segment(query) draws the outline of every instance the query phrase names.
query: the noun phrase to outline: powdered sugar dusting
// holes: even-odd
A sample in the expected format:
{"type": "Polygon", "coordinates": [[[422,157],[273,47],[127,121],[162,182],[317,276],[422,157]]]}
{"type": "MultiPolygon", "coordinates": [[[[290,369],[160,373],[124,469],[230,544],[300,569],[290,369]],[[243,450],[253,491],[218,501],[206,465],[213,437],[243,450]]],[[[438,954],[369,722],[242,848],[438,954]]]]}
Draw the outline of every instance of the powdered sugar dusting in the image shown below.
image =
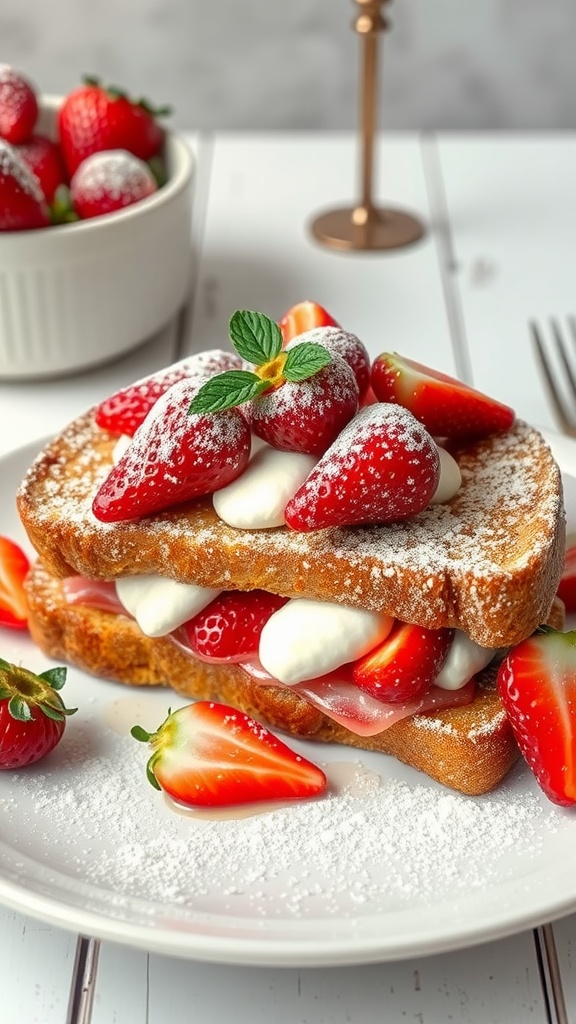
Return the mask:
{"type": "Polygon", "coordinates": [[[24,160],[19,157],[17,151],[7,142],[0,138],[0,179],[7,177],[13,179],[21,190],[40,204],[44,204],[44,196],[38,179],[28,167],[24,160]]]}

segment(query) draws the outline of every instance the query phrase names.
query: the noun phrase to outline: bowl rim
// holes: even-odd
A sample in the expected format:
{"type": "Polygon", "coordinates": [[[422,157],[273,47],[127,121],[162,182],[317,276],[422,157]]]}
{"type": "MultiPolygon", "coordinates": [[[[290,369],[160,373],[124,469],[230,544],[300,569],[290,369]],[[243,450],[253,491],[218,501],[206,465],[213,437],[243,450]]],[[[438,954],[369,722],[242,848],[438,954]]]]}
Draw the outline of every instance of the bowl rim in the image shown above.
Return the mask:
{"type": "MultiPolygon", "coordinates": [[[[188,187],[195,167],[195,160],[193,152],[181,134],[170,128],[165,128],[165,142],[174,166],[168,181],[151,195],[122,209],[96,217],[65,224],[49,225],[50,234],[57,232],[58,236],[102,231],[112,222],[116,224],[143,216],[146,212],[162,207],[188,187]]],[[[41,94],[38,98],[39,113],[44,110],[56,113],[65,97],[54,94],[41,94]]],[[[14,239],[15,234],[20,239],[38,237],[39,228],[15,232],[0,232],[0,245],[4,237],[14,239]]]]}

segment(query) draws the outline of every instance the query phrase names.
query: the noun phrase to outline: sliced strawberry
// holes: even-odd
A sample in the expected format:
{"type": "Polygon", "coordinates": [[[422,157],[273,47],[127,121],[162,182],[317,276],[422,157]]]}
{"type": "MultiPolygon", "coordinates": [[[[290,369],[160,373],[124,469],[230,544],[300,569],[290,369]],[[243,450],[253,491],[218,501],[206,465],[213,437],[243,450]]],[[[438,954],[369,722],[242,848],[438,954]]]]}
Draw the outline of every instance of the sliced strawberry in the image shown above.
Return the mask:
{"type": "Polygon", "coordinates": [[[241,661],[251,657],[258,651],[259,638],[263,627],[273,613],[285,604],[287,599],[263,590],[256,589],[252,591],[224,591],[197,615],[182,626],[178,633],[178,640],[183,642],[199,658],[213,662],[241,661]]]}
{"type": "Polygon", "coordinates": [[[498,690],[520,750],[545,794],[555,803],[565,806],[576,804],[576,631],[561,633],[548,627],[541,627],[535,634],[512,649],[501,664],[497,679],[498,690]]]}
{"type": "Polygon", "coordinates": [[[576,612],[576,545],[570,545],[565,552],[564,570],[558,588],[557,593],[565,605],[566,612],[571,614],[576,612]]]}
{"type": "Polygon", "coordinates": [[[392,703],[402,703],[416,700],[424,694],[433,683],[444,663],[454,635],[451,629],[432,630],[398,621],[389,635],[380,645],[355,663],[353,669],[353,678],[356,685],[375,698],[392,703]]]}
{"type": "Polygon", "coordinates": [[[133,435],[157,400],[176,382],[187,377],[204,378],[240,366],[240,359],[235,354],[216,349],[194,355],[170,366],[166,369],[142,379],[116,392],[97,406],[95,417],[97,425],[113,434],[133,435]]]}
{"type": "Polygon", "coordinates": [[[27,611],[23,583],[29,569],[29,561],[26,555],[16,543],[4,536],[0,536],[0,625],[22,630],[27,627],[27,611]]]}
{"type": "Polygon", "coordinates": [[[170,714],[153,735],[136,725],[131,731],[135,739],[150,743],[153,751],[147,766],[147,777],[154,788],[161,789],[178,802],[188,806],[223,806],[270,800],[308,798],[322,793],[326,787],[326,778],[322,770],[294,752],[259,723],[245,714],[229,706],[205,701],[188,705],[170,714]]]}
{"type": "Polygon", "coordinates": [[[150,414],[134,436],[126,451],[99,488],[92,505],[94,515],[102,522],[116,522],[148,515],[210,493],[235,479],[248,463],[251,441],[249,428],[243,416],[235,408],[214,414],[189,414],[190,405],[200,386],[199,380],[188,378],[176,383],[158,400],[150,414]]]}
{"type": "Polygon", "coordinates": [[[35,125],[38,113],[38,105],[34,86],[18,71],[7,64],[0,64],[0,136],[13,144],[18,144],[29,138],[35,125]]]}
{"type": "Polygon", "coordinates": [[[73,175],[70,184],[70,197],[73,209],[80,219],[89,219],[115,212],[142,200],[156,192],[158,187],[155,179],[147,163],[122,148],[92,153],[82,161],[73,175]]]}
{"type": "Polygon", "coordinates": [[[59,743],[65,728],[66,717],[75,713],[75,709],[66,708],[59,693],[66,679],[66,668],[61,667],[53,668],[37,675],[23,667],[14,665],[0,659],[0,769],[16,769],[38,761],[53,749],[59,743]]]}
{"type": "Polygon", "coordinates": [[[371,386],[379,401],[397,403],[406,407],[420,420],[431,434],[436,437],[459,439],[478,439],[496,432],[504,432],[510,429],[514,420],[514,413],[511,408],[451,377],[394,353],[383,353],[374,360],[371,375],[371,386]]]}
{"type": "Polygon", "coordinates": [[[291,529],[302,531],[366,523],[385,523],[416,515],[427,506],[437,487],[440,471],[438,449],[430,435],[407,409],[378,402],[361,410],[342,432],[286,506],[285,521],[291,529]]]}
{"type": "Polygon", "coordinates": [[[292,306],[284,315],[279,322],[284,345],[296,337],[317,327],[334,326],[339,326],[337,322],[325,308],[312,300],[304,300],[292,306]]]}

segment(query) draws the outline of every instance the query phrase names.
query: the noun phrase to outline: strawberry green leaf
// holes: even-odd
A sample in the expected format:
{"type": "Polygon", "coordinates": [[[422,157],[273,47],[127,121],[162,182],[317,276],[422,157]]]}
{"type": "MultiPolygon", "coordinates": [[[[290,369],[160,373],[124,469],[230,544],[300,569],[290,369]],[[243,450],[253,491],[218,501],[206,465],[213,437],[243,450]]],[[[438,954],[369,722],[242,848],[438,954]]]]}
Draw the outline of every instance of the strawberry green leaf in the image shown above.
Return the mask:
{"type": "Polygon", "coordinates": [[[54,721],[63,721],[65,716],[64,713],[69,714],[73,713],[78,709],[61,709],[54,707],[46,702],[42,702],[38,706],[44,716],[54,721]]]}
{"type": "Polygon", "coordinates": [[[154,773],[154,765],[157,759],[157,755],[155,752],[149,760],[146,767],[146,772],[147,778],[149,782],[155,789],[160,791],[161,787],[154,773]]]}
{"type": "Polygon", "coordinates": [[[217,375],[205,382],[194,398],[189,408],[189,413],[203,413],[220,411],[234,407],[252,399],[264,391],[268,386],[267,382],[251,371],[237,370],[230,370],[217,375]]]}
{"type": "Polygon", "coordinates": [[[8,710],[11,717],[19,721],[28,722],[33,720],[33,715],[27,702],[20,695],[13,695],[9,701],[8,706],[8,710]]]}
{"type": "Polygon", "coordinates": [[[7,670],[11,668],[11,666],[8,662],[1,658],[0,659],[0,670],[7,670]]]}
{"type": "Polygon", "coordinates": [[[230,338],[239,355],[248,361],[256,365],[268,362],[275,358],[282,350],[282,335],[280,329],[276,323],[262,313],[246,310],[235,311],[230,320],[229,329],[230,338]]]}
{"type": "Polygon", "coordinates": [[[136,739],[141,742],[148,742],[151,738],[151,734],[144,729],[138,725],[134,725],[130,731],[132,736],[136,739]]]}
{"type": "Polygon", "coordinates": [[[330,362],[331,358],[327,349],[317,343],[303,342],[288,351],[286,362],[283,369],[283,375],[289,382],[299,382],[310,378],[330,362]]]}
{"type": "Polygon", "coordinates": [[[59,666],[45,671],[39,674],[39,678],[43,679],[48,682],[51,687],[55,690],[60,690],[65,684],[67,673],[67,668],[63,666],[59,666]]]}

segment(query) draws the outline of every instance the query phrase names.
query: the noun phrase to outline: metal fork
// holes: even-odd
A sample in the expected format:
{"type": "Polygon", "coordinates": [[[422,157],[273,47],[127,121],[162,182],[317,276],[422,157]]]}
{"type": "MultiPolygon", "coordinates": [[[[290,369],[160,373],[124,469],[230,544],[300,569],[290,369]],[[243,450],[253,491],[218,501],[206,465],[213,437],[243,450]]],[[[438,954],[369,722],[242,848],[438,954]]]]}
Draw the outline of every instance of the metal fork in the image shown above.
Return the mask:
{"type": "Polygon", "coordinates": [[[569,354],[570,350],[576,355],[576,317],[570,315],[567,319],[569,337],[567,339],[557,318],[551,318],[549,331],[552,339],[552,345],[548,347],[543,330],[535,321],[530,321],[529,325],[539,365],[543,375],[551,405],[560,430],[571,437],[576,437],[576,370],[569,354]]]}

